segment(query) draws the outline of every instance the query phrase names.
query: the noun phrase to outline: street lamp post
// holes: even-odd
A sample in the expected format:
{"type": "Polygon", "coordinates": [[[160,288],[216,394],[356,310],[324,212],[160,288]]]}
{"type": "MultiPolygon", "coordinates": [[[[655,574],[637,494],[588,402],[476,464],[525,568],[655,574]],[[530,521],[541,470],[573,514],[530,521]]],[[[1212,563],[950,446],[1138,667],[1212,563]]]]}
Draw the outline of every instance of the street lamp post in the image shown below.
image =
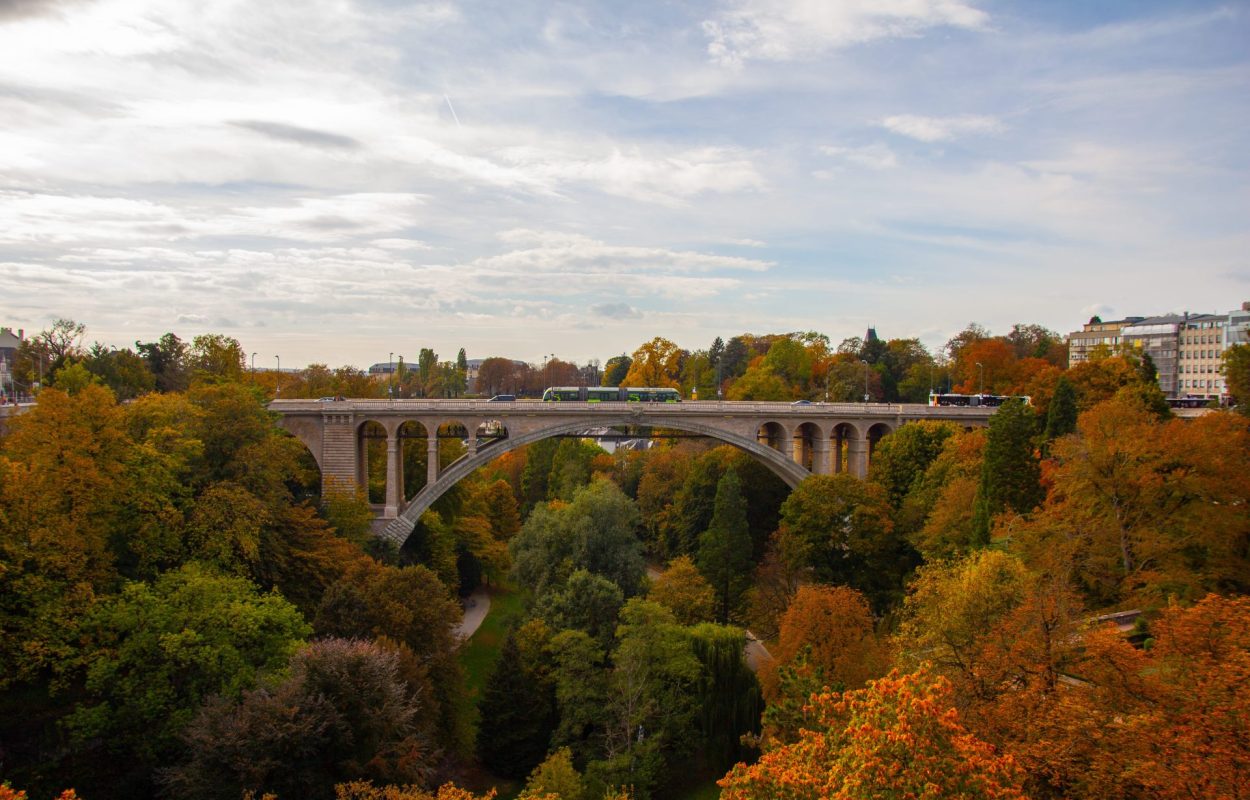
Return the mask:
{"type": "Polygon", "coordinates": [[[864,403],[866,404],[870,401],[869,384],[869,363],[865,360],[861,360],[861,363],[864,367],[864,403]]]}
{"type": "Polygon", "coordinates": [[[281,376],[280,355],[275,355],[275,359],[277,360],[277,370],[275,382],[275,397],[280,396],[280,382],[281,376]]]}
{"type": "Polygon", "coordinates": [[[252,381],[255,384],[255,357],[258,353],[254,352],[251,353],[250,366],[250,370],[252,381]]]}
{"type": "Polygon", "coordinates": [[[984,368],[982,363],[978,362],[977,361],[976,365],[979,371],[979,394],[984,395],[984,368]]]}
{"type": "Polygon", "coordinates": [[[394,353],[390,352],[388,355],[388,395],[392,400],[394,396],[394,353]]]}

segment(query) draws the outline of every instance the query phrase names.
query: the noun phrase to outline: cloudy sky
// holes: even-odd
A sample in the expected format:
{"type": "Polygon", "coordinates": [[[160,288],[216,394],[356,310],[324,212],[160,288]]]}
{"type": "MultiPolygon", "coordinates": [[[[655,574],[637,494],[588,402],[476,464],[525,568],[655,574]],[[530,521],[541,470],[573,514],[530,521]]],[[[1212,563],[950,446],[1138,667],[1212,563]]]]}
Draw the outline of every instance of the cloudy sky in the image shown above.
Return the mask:
{"type": "Polygon", "coordinates": [[[719,335],[816,329],[837,341],[874,325],[883,336],[917,336],[933,347],[974,319],[999,332],[1020,320],[1071,331],[1089,316],[1230,310],[1250,294],[1250,4],[1138,0],[1025,3],[1000,0],[787,0],[403,3],[380,0],[0,0],[0,324],[32,331],[63,315],[88,324],[88,338],[121,345],[173,331],[186,338],[208,331],[233,335],[264,364],[366,364],[431,346],[447,359],[462,345],[471,357],[605,359],[660,334],[693,350],[719,335]]]}

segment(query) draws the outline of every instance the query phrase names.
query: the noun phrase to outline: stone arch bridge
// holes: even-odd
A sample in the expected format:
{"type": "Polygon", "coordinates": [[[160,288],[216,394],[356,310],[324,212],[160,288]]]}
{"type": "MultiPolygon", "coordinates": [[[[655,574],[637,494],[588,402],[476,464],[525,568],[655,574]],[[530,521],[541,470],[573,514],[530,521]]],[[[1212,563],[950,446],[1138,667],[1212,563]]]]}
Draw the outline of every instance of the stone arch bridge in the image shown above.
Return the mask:
{"type": "Polygon", "coordinates": [[[773,402],[594,403],[521,401],[500,403],[478,400],[276,400],[268,407],[282,416],[279,424],[306,444],[320,467],[323,483],[355,488],[368,482],[367,438],[386,438],[386,501],[377,508],[380,535],[401,545],[411,533],[417,520],[448,488],[503,453],[546,438],[620,426],[661,428],[712,438],[741,449],[765,464],[793,489],[808,475],[844,472],[865,477],[873,448],[881,437],[907,423],[920,420],[951,421],[965,427],[984,425],[995,409],[944,407],[904,404],[794,404],[773,402]],[[428,447],[426,486],[411,498],[404,498],[402,443],[419,424],[428,447]],[[439,429],[463,431],[467,450],[461,458],[439,469],[439,429]]]}

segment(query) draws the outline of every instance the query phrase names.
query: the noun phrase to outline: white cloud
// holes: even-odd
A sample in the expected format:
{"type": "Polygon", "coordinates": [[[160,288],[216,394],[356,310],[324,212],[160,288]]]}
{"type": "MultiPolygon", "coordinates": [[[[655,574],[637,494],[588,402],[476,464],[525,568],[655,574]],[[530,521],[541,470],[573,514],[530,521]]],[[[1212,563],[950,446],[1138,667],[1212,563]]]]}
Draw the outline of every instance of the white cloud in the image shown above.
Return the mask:
{"type": "Polygon", "coordinates": [[[898,159],[895,153],[886,145],[879,143],[858,147],[823,146],[818,149],[824,154],[836,158],[853,165],[875,170],[891,169],[898,166],[898,159]]]}
{"type": "Polygon", "coordinates": [[[721,13],[703,22],[704,32],[709,41],[707,49],[712,60],[725,65],[737,65],[746,60],[786,61],[816,58],[833,49],[878,39],[916,36],[931,28],[944,26],[981,30],[987,23],[989,16],[969,3],[956,0],[737,0],[721,13]]]}
{"type": "Polygon", "coordinates": [[[950,140],[965,134],[990,134],[999,133],[1005,130],[1003,123],[993,116],[977,115],[966,115],[947,117],[931,117],[915,115],[897,115],[888,117],[880,122],[883,127],[895,133],[924,142],[933,142],[950,140]]]}

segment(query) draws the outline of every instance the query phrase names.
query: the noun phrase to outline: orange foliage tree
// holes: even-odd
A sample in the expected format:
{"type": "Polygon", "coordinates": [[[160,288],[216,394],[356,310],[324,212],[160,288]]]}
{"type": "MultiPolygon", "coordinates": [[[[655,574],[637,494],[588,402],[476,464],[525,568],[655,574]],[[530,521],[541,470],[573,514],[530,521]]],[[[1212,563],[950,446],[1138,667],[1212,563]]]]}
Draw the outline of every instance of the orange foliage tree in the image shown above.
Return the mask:
{"type": "Polygon", "coordinates": [[[739,764],[718,783],[723,787],[722,800],[817,800],[889,800],[949,798],[1023,800],[1022,774],[1010,756],[1002,755],[966,730],[950,702],[950,689],[946,680],[923,672],[901,675],[897,671],[870,683],[867,688],[841,695],[827,692],[811,696],[812,728],[802,731],[799,741],[768,752],[754,765],[739,764]]]}
{"type": "Polygon", "coordinates": [[[1158,608],[1171,596],[1194,599],[1211,590],[1250,592],[1250,480],[1250,424],[1242,417],[1226,413],[1209,414],[1199,419],[1159,421],[1138,395],[1126,390],[1079,416],[1078,434],[1056,440],[1046,480],[1052,485],[1043,511],[1014,532],[1028,561],[1036,566],[1054,562],[1058,553],[1069,563],[1091,603],[1097,607],[1129,602],[1158,608]]]}
{"type": "Polygon", "coordinates": [[[818,671],[825,685],[839,684],[848,689],[859,689],[869,679],[883,673],[885,657],[873,633],[873,619],[867,601],[861,593],[844,586],[812,585],[799,588],[781,620],[779,639],[773,650],[774,660],[761,667],[759,676],[766,699],[775,699],[778,687],[777,670],[779,666],[791,664],[801,652],[806,651],[807,666],[818,671]]]}

